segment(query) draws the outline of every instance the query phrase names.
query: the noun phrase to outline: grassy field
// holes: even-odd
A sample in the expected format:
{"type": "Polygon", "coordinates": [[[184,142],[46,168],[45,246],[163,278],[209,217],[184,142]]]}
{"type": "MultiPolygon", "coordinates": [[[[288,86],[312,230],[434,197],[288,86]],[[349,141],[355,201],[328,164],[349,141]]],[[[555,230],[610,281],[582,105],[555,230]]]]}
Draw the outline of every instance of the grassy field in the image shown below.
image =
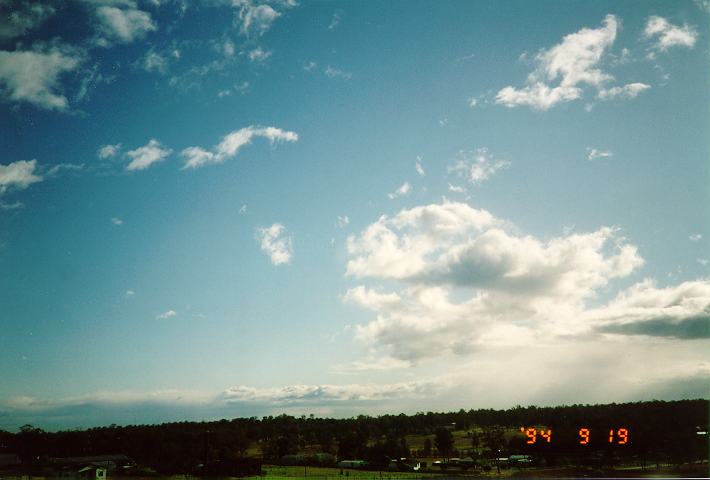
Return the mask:
{"type": "Polygon", "coordinates": [[[343,469],[341,474],[341,469],[337,468],[319,467],[309,467],[305,468],[301,466],[286,466],[264,465],[263,469],[266,475],[261,477],[249,477],[255,479],[283,479],[310,478],[322,480],[344,480],[353,478],[358,480],[371,479],[378,479],[389,480],[440,477],[440,474],[434,474],[410,472],[392,472],[388,471],[378,472],[349,469],[343,469]]]}

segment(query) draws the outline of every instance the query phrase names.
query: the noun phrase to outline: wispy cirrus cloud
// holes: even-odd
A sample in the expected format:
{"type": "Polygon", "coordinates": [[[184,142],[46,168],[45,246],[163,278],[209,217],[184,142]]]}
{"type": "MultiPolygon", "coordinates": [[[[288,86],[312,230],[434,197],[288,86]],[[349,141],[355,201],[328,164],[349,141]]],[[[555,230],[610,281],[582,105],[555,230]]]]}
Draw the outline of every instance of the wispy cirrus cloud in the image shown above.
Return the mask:
{"type": "Polygon", "coordinates": [[[294,132],[284,130],[274,127],[251,126],[236,130],[224,136],[219,144],[209,150],[197,146],[185,148],[180,154],[185,158],[184,169],[194,169],[202,167],[206,165],[224,163],[227,159],[235,157],[241,148],[250,144],[254,138],[266,138],[272,144],[279,142],[296,142],[298,139],[298,134],[294,132]]]}

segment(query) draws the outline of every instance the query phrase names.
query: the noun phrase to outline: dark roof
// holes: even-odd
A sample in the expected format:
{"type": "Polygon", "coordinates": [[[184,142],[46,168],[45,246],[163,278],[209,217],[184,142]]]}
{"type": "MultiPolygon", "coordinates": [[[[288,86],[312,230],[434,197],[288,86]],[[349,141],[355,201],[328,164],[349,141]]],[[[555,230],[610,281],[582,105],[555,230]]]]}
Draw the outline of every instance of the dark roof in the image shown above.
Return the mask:
{"type": "Polygon", "coordinates": [[[131,458],[123,454],[112,454],[108,455],[87,456],[75,457],[53,458],[52,462],[56,464],[65,465],[88,464],[95,464],[99,463],[112,462],[116,464],[130,464],[135,463],[131,458]]]}

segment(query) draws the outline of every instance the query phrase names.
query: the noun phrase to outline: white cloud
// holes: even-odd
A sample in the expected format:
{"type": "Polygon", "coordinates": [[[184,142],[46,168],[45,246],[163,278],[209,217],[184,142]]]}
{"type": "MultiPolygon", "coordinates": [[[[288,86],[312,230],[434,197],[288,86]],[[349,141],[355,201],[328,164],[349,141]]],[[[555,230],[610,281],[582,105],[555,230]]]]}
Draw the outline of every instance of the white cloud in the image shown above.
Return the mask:
{"type": "Polygon", "coordinates": [[[104,145],[99,149],[97,154],[100,159],[105,159],[115,157],[120,151],[121,147],[121,143],[111,145],[111,144],[104,145]]]}
{"type": "Polygon", "coordinates": [[[699,264],[703,266],[707,266],[708,264],[708,259],[702,258],[697,258],[696,260],[699,264]]]}
{"type": "Polygon", "coordinates": [[[317,67],[317,63],[313,61],[309,61],[304,63],[303,68],[306,71],[311,71],[315,68],[317,67]]]}
{"type": "Polygon", "coordinates": [[[391,199],[395,199],[395,198],[408,195],[411,192],[412,188],[409,182],[405,182],[393,192],[388,193],[387,196],[391,199]]]}
{"type": "Polygon", "coordinates": [[[238,17],[238,21],[240,32],[247,37],[257,37],[262,35],[271,28],[272,24],[281,14],[271,6],[264,3],[260,4],[247,0],[235,0],[233,4],[239,8],[238,17]]]}
{"type": "Polygon", "coordinates": [[[34,183],[42,181],[42,177],[37,175],[35,171],[37,166],[37,160],[21,160],[5,165],[0,164],[0,195],[11,189],[24,189],[34,183]]]}
{"type": "Polygon", "coordinates": [[[253,138],[260,137],[268,139],[271,144],[282,141],[289,142],[294,142],[298,140],[298,133],[283,130],[275,127],[269,127],[249,126],[244,128],[234,131],[226,135],[219,144],[209,151],[199,147],[189,147],[183,150],[181,154],[186,159],[183,168],[188,169],[195,169],[210,164],[222,163],[228,159],[234,157],[242,147],[250,144],[253,138]]]}
{"type": "Polygon", "coordinates": [[[17,210],[23,208],[24,204],[23,203],[18,201],[11,203],[5,203],[7,202],[0,201],[0,210],[9,211],[17,210]]]}
{"type": "Polygon", "coordinates": [[[467,193],[467,191],[464,187],[458,186],[453,185],[449,183],[448,186],[448,190],[455,193],[467,193]]]}
{"type": "Polygon", "coordinates": [[[131,162],[127,165],[126,170],[132,171],[135,170],[143,170],[158,162],[163,161],[173,151],[163,146],[162,146],[160,142],[152,138],[147,144],[134,150],[126,152],[126,156],[131,157],[131,162]]]}
{"type": "Polygon", "coordinates": [[[642,92],[650,88],[651,86],[640,82],[636,82],[620,86],[616,86],[606,89],[600,89],[597,96],[602,100],[611,100],[617,98],[630,99],[634,99],[642,92]]]}
{"type": "Polygon", "coordinates": [[[281,223],[275,223],[269,227],[257,228],[257,235],[260,242],[260,248],[270,259],[273,265],[289,264],[293,255],[292,238],[286,234],[286,229],[281,223]]]}
{"type": "Polygon", "coordinates": [[[463,151],[459,152],[457,163],[448,167],[448,172],[454,172],[471,183],[477,185],[489,179],[498,171],[502,169],[507,168],[511,165],[510,161],[498,159],[494,158],[489,152],[487,148],[480,148],[473,152],[469,152],[463,151]]]}
{"type": "Polygon", "coordinates": [[[155,51],[155,50],[151,49],[146,52],[143,58],[142,63],[142,68],[149,72],[157,72],[163,74],[167,74],[168,63],[166,58],[155,51]]]}
{"type": "Polygon", "coordinates": [[[221,45],[222,51],[222,53],[227,57],[232,57],[236,53],[236,49],[234,44],[231,40],[227,40],[221,45]]]}
{"type": "Polygon", "coordinates": [[[686,24],[681,27],[672,24],[662,17],[658,16],[651,16],[648,20],[644,32],[644,37],[650,40],[655,40],[653,48],[660,51],[665,51],[672,47],[679,46],[681,47],[692,48],[697,40],[698,35],[694,28],[686,24]]]}
{"type": "Polygon", "coordinates": [[[538,110],[546,110],[560,103],[571,101],[581,97],[583,85],[599,87],[605,82],[612,79],[610,75],[597,68],[606,50],[612,45],[616,38],[618,23],[615,16],[607,15],[603,22],[603,26],[596,29],[584,28],[575,33],[567,35],[563,38],[562,42],[547,50],[541,50],[535,57],[537,68],[529,75],[525,86],[519,89],[509,86],[503,88],[496,94],[496,102],[507,107],[528,106],[538,110]],[[555,86],[551,83],[560,80],[555,86]]]}
{"type": "Polygon", "coordinates": [[[239,208],[238,213],[241,215],[243,215],[247,213],[247,206],[248,205],[244,204],[239,208]]]}
{"type": "Polygon", "coordinates": [[[245,386],[235,386],[224,391],[223,396],[228,402],[264,402],[282,404],[307,402],[314,403],[333,401],[337,402],[358,401],[370,401],[388,399],[400,399],[404,397],[422,397],[431,392],[434,382],[415,382],[364,385],[360,384],[338,385],[295,385],[271,388],[261,388],[245,386]]]}
{"type": "Polygon", "coordinates": [[[249,60],[253,62],[261,62],[267,60],[272,55],[272,51],[265,50],[260,47],[257,47],[249,52],[248,55],[249,60]]]}
{"type": "Polygon", "coordinates": [[[347,215],[343,215],[343,216],[338,215],[337,217],[337,221],[336,225],[340,228],[344,228],[346,226],[350,223],[350,219],[347,215]]]}
{"type": "Polygon", "coordinates": [[[694,233],[696,234],[692,234],[688,237],[690,241],[695,242],[696,242],[702,239],[702,235],[699,233],[694,233]]]}
{"type": "Polygon", "coordinates": [[[478,103],[478,99],[474,97],[470,97],[468,100],[468,105],[472,108],[476,107],[478,103]]]}
{"type": "Polygon", "coordinates": [[[37,2],[31,2],[21,1],[15,2],[11,1],[0,4],[0,39],[9,39],[24,35],[27,32],[37,28],[55,13],[55,8],[50,4],[44,4],[37,2]]]}
{"type": "Polygon", "coordinates": [[[591,161],[600,158],[608,158],[613,156],[613,153],[610,151],[599,150],[591,147],[587,147],[586,152],[587,150],[587,160],[591,161]]]}
{"type": "Polygon", "coordinates": [[[129,43],[144,38],[147,33],[157,29],[149,13],[135,8],[129,4],[122,6],[103,5],[98,7],[95,12],[98,19],[101,32],[112,40],[124,43],[129,43]]]}
{"type": "Polygon", "coordinates": [[[136,292],[130,289],[125,292],[125,297],[128,298],[132,297],[136,295],[136,292]]]}
{"type": "Polygon", "coordinates": [[[325,75],[331,78],[337,78],[350,79],[352,76],[352,74],[329,65],[325,68],[324,73],[325,75]]]}
{"type": "Polygon", "coordinates": [[[335,29],[340,23],[341,19],[341,15],[337,12],[332,15],[330,24],[328,25],[328,29],[331,30],[335,29]]]}
{"type": "Polygon", "coordinates": [[[46,177],[55,177],[61,173],[59,172],[66,171],[79,171],[84,169],[85,164],[60,163],[53,166],[46,171],[46,177]]]}
{"type": "MultiPolygon", "coordinates": [[[[344,294],[344,300],[374,311],[377,318],[355,329],[357,338],[392,357],[409,361],[449,354],[469,354],[486,345],[508,345],[543,339],[547,341],[565,335],[581,335],[609,326],[602,321],[602,314],[619,308],[613,304],[590,311],[586,305],[615,279],[628,277],[644,263],[635,246],[625,241],[616,228],[604,227],[590,233],[575,233],[543,241],[532,236],[519,234],[506,222],[462,203],[445,202],[404,210],[392,217],[384,216],[357,235],[348,238],[348,252],[352,258],[347,262],[346,276],[362,280],[399,282],[403,288],[392,291],[375,291],[362,284],[344,294]]],[[[697,314],[703,301],[710,306],[710,297],[700,293],[685,309],[697,314]]],[[[699,282],[697,289],[710,283],[699,282]]],[[[692,289],[685,289],[688,298],[692,289]]]]}
{"type": "Polygon", "coordinates": [[[67,99],[59,89],[59,79],[62,74],[76,70],[82,62],[83,56],[78,50],[56,46],[44,51],[39,50],[27,51],[0,51],[0,84],[3,96],[13,101],[30,103],[41,108],[48,109],[65,110],[68,105],[67,99]]]}
{"type": "Polygon", "coordinates": [[[162,313],[156,316],[156,319],[167,319],[172,318],[177,316],[177,312],[173,310],[169,310],[167,311],[162,313]]]}
{"type": "Polygon", "coordinates": [[[111,219],[111,223],[116,226],[122,226],[124,222],[123,221],[121,218],[116,217],[112,217],[111,219]]]}
{"type": "Polygon", "coordinates": [[[611,301],[602,307],[591,309],[584,313],[584,320],[595,326],[597,330],[614,334],[656,336],[679,338],[710,338],[710,281],[706,280],[687,281],[678,285],[660,288],[649,278],[621,292],[611,301]]]}
{"type": "Polygon", "coordinates": [[[415,169],[418,175],[421,176],[425,176],[425,171],[422,165],[421,161],[421,157],[418,156],[416,161],[415,164],[415,169]]]}

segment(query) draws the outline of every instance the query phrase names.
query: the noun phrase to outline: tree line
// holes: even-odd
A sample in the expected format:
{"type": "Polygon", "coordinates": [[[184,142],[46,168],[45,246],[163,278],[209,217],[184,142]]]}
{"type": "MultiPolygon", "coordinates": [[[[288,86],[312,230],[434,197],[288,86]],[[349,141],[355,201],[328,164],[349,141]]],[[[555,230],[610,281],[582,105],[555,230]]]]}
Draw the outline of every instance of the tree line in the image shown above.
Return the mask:
{"type": "Polygon", "coordinates": [[[124,453],[140,464],[162,473],[185,473],[194,471],[198,465],[226,464],[248,457],[256,457],[266,461],[277,461],[286,455],[315,450],[332,454],[341,459],[361,459],[377,462],[414,455],[446,458],[456,455],[493,458],[501,455],[528,454],[549,465],[590,461],[616,461],[620,458],[633,458],[643,462],[679,463],[708,458],[707,436],[697,434],[708,429],[709,400],[658,401],[599,405],[573,405],[552,407],[520,406],[504,410],[484,409],[373,416],[362,415],[343,419],[285,415],[228,419],[206,422],[179,422],[150,425],[109,426],[79,430],[48,432],[27,424],[17,432],[0,431],[0,453],[17,453],[28,468],[49,458],[124,453]],[[533,427],[553,431],[553,442],[540,437],[531,445],[523,432],[516,434],[520,427],[533,427]],[[612,428],[616,433],[621,427],[630,432],[630,440],[622,446],[605,438],[612,428]],[[452,429],[465,432],[468,449],[454,449],[452,429]],[[424,448],[413,451],[407,441],[410,435],[425,435],[424,448]],[[593,442],[581,446],[579,432],[583,427],[597,435],[593,442]]]}

